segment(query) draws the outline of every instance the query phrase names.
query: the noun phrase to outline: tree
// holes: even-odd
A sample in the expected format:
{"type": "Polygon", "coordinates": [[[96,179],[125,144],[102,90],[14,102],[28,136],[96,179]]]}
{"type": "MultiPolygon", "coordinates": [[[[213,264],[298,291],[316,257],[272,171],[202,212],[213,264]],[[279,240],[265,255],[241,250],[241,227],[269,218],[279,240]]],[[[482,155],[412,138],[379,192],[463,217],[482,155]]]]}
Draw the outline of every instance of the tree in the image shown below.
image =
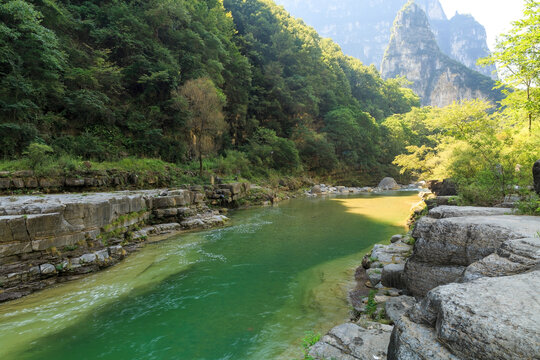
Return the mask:
{"type": "Polygon", "coordinates": [[[489,58],[479,59],[479,64],[489,65],[493,64],[497,64],[503,80],[501,86],[505,84],[518,88],[524,88],[526,98],[525,107],[527,110],[529,126],[529,131],[531,134],[533,114],[538,111],[538,98],[537,89],[540,79],[540,2],[532,0],[526,0],[525,5],[524,18],[513,23],[513,27],[509,33],[503,35],[498,41],[496,49],[489,58]]]}
{"type": "Polygon", "coordinates": [[[203,157],[215,150],[221,136],[226,131],[227,127],[222,110],[226,102],[225,97],[215,86],[209,78],[201,78],[187,81],[180,90],[180,94],[186,98],[190,114],[186,125],[190,132],[191,142],[199,161],[201,177],[203,172],[203,157]]]}

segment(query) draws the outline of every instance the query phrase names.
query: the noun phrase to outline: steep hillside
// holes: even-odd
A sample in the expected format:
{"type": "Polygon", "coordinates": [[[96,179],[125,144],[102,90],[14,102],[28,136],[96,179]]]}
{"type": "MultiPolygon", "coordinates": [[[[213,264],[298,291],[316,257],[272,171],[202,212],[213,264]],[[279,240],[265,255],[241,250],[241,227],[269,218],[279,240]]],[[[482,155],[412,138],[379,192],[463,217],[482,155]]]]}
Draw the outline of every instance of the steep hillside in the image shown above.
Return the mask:
{"type": "Polygon", "coordinates": [[[161,0],[39,1],[9,0],[0,4],[0,158],[20,157],[31,142],[49,144],[56,152],[86,159],[109,160],[119,159],[129,155],[160,158],[175,163],[189,162],[204,150],[209,157],[235,150],[240,163],[245,160],[262,168],[291,169],[301,168],[300,157],[306,169],[332,169],[339,164],[345,167],[376,166],[380,147],[377,122],[392,114],[406,112],[419,101],[408,89],[403,89],[398,80],[384,81],[376,69],[363,66],[359,61],[344,55],[334,42],[321,39],[314,29],[291,17],[269,0],[161,0]],[[205,138],[196,122],[207,117],[204,104],[211,104],[215,126],[205,138]],[[349,115],[345,120],[337,115],[341,111],[349,115]]]}
{"type": "Polygon", "coordinates": [[[412,89],[421,97],[423,105],[429,105],[441,107],[451,104],[455,101],[480,98],[496,101],[500,100],[501,96],[500,92],[492,90],[495,84],[491,79],[472,70],[443,54],[437,44],[436,38],[431,30],[428,18],[423,10],[413,2],[409,2],[399,13],[394,23],[391,38],[382,63],[381,70],[383,77],[388,78],[403,76],[413,82],[412,89]]]}

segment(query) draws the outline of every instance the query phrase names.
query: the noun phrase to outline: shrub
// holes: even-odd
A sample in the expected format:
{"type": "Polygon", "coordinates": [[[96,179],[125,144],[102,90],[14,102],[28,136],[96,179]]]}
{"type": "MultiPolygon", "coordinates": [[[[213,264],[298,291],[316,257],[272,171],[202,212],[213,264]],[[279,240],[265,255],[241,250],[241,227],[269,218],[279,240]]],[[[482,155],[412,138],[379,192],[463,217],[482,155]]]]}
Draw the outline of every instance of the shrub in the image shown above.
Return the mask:
{"type": "Polygon", "coordinates": [[[232,175],[239,175],[244,178],[251,178],[252,174],[250,168],[251,164],[246,154],[245,153],[233,150],[228,150],[225,152],[225,156],[221,156],[217,162],[217,170],[220,174],[225,176],[232,175]]]}
{"type": "Polygon", "coordinates": [[[27,148],[24,153],[28,160],[28,163],[31,169],[38,172],[42,172],[52,161],[52,154],[54,154],[54,150],[49,146],[45,144],[37,143],[31,143],[27,148]]]}

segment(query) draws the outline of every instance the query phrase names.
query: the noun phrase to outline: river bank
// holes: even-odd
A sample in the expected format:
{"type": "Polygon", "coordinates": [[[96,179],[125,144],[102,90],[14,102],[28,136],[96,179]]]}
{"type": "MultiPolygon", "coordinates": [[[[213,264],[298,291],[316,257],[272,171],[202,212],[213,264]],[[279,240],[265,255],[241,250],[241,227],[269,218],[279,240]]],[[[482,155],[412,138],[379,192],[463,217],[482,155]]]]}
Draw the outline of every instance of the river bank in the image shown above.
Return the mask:
{"type": "Polygon", "coordinates": [[[5,334],[0,342],[0,357],[7,359],[40,359],[47,358],[68,359],[76,351],[85,359],[98,357],[108,359],[143,357],[192,359],[196,358],[287,359],[301,357],[300,340],[307,329],[324,332],[348,318],[347,293],[350,289],[354,267],[371,246],[404,229],[409,209],[419,199],[416,193],[397,192],[385,194],[300,198],[282,202],[277,206],[234,211],[225,227],[182,234],[157,243],[148,243],[142,251],[136,252],[115,266],[75,281],[57,285],[0,306],[0,331],[5,334]]]}
{"type": "Polygon", "coordinates": [[[417,221],[412,232],[404,236],[393,236],[391,245],[375,247],[365,258],[355,277],[362,282],[350,296],[357,315],[352,320],[333,329],[311,348],[310,355],[315,359],[335,358],[341,360],[361,359],[374,357],[400,360],[424,358],[451,359],[494,359],[535,358],[540,351],[540,308],[535,300],[538,294],[540,255],[540,217],[512,215],[513,209],[446,206],[435,206],[428,214],[417,221]],[[512,295],[503,289],[513,288],[512,295]]]}
{"type": "Polygon", "coordinates": [[[226,208],[235,205],[249,194],[250,184],[236,183],[209,187],[193,186],[183,189],[165,189],[115,192],[111,193],[89,193],[0,197],[0,302],[15,299],[59,282],[76,279],[83,275],[109,267],[117,263],[130,253],[137,250],[151,237],[169,235],[182,231],[221,226],[227,222],[226,208]]]}

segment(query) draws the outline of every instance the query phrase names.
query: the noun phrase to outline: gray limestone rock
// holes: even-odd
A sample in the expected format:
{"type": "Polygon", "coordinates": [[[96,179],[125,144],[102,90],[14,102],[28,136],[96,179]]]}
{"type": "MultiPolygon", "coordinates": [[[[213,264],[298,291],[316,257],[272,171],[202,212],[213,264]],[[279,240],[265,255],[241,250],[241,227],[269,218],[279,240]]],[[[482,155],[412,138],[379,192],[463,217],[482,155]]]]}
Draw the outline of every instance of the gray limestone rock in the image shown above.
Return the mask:
{"type": "Polygon", "coordinates": [[[413,235],[417,239],[414,248],[413,258],[418,261],[434,264],[467,266],[495,252],[505,240],[534,237],[540,229],[540,217],[524,216],[505,216],[479,216],[448,218],[438,220],[425,217],[417,222],[413,235]]]}
{"type": "Polygon", "coordinates": [[[403,243],[400,241],[389,245],[385,245],[377,244],[374,246],[370,256],[374,261],[372,262],[379,262],[383,264],[396,263],[403,263],[410,254],[412,250],[412,246],[403,243]]]}
{"type": "Polygon", "coordinates": [[[404,273],[404,279],[407,289],[413,296],[420,297],[424,296],[432,289],[438,286],[454,282],[459,281],[465,269],[465,266],[448,265],[441,265],[419,262],[412,258],[406,262],[404,273]]]}
{"type": "Polygon", "coordinates": [[[383,190],[395,190],[400,188],[400,187],[396,181],[392,178],[391,177],[387,177],[383,179],[382,179],[378,185],[377,187],[383,190]]]}
{"type": "Polygon", "coordinates": [[[406,289],[406,284],[404,280],[404,270],[405,264],[388,264],[383,267],[382,271],[381,282],[383,286],[393,288],[402,289],[406,289]]]}
{"type": "Polygon", "coordinates": [[[367,328],[351,323],[345,323],[334,328],[312,347],[308,354],[316,360],[325,360],[329,359],[342,360],[364,360],[385,359],[392,328],[393,327],[376,323],[369,323],[367,328]]]}
{"type": "Polygon", "coordinates": [[[464,360],[455,356],[437,340],[437,336],[434,329],[417,324],[412,321],[403,315],[395,324],[388,347],[387,354],[387,360],[464,360]]]}
{"type": "Polygon", "coordinates": [[[540,238],[530,238],[526,239],[520,239],[510,240],[503,243],[496,253],[490,255],[468,266],[464,272],[461,280],[465,282],[484,277],[491,277],[515,275],[539,267],[540,263],[540,238]]]}
{"type": "Polygon", "coordinates": [[[385,310],[387,317],[395,323],[411,308],[417,303],[414,297],[408,296],[399,296],[397,297],[392,297],[387,300],[385,304],[385,310]]]}
{"type": "Polygon", "coordinates": [[[85,254],[83,255],[78,258],[78,262],[75,263],[77,264],[92,264],[96,262],[97,261],[97,257],[96,254],[92,253],[90,254],[85,254]]]}
{"type": "Polygon", "coordinates": [[[382,269],[373,268],[369,268],[371,269],[366,270],[366,273],[370,282],[372,285],[373,286],[377,285],[381,280],[382,273],[382,269]]]}
{"type": "Polygon", "coordinates": [[[454,283],[439,287],[429,292],[425,299],[410,312],[408,320],[406,315],[398,322],[389,347],[389,359],[401,359],[430,358],[424,356],[424,348],[434,347],[437,343],[460,359],[490,360],[495,359],[538,359],[540,352],[540,306],[538,302],[538,285],[540,281],[540,270],[518,275],[492,278],[484,278],[466,283],[454,283]],[[421,333],[430,334],[431,339],[425,342],[423,347],[414,346],[409,343],[421,339],[421,333]]]}
{"type": "Polygon", "coordinates": [[[40,268],[40,273],[43,275],[52,275],[56,273],[56,269],[54,265],[50,264],[42,264],[44,265],[40,265],[39,270],[40,268]]]}
{"type": "Polygon", "coordinates": [[[487,216],[508,215],[512,214],[513,210],[503,208],[481,207],[459,206],[450,206],[444,205],[433,208],[429,211],[428,216],[436,219],[456,217],[475,216],[487,216]]]}

